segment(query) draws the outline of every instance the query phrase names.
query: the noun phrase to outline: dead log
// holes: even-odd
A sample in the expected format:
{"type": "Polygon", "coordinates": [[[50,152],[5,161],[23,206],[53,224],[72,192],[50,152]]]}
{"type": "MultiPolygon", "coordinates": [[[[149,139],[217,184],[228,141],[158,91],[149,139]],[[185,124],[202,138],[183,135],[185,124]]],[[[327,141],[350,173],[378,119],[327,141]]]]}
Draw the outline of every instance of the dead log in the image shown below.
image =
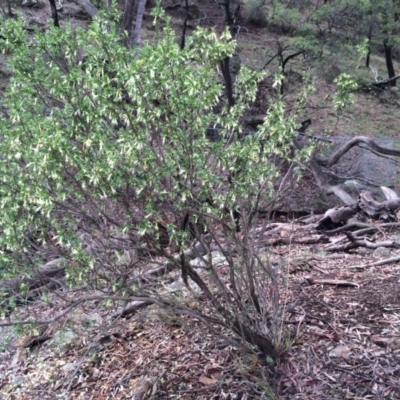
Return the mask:
{"type": "MultiPolygon", "coordinates": [[[[400,199],[398,196],[392,189],[382,186],[381,189],[387,200],[382,202],[378,202],[370,191],[365,190],[361,191],[356,203],[344,207],[329,209],[318,222],[317,226],[317,230],[330,231],[330,234],[344,230],[343,226],[347,224],[348,221],[357,215],[363,215],[368,218],[384,221],[393,221],[397,220],[397,213],[400,207],[400,199]]],[[[367,228],[369,227],[364,225],[359,227],[367,228]]],[[[350,225],[347,227],[350,229],[350,225]]]]}
{"type": "Polygon", "coordinates": [[[381,191],[382,190],[387,200],[383,202],[379,202],[375,199],[373,194],[367,190],[361,191],[358,201],[358,205],[362,211],[372,218],[388,221],[389,219],[394,220],[396,219],[396,212],[400,207],[400,199],[394,191],[386,187],[381,187],[381,191]]]}
{"type": "Polygon", "coordinates": [[[356,202],[355,204],[343,207],[330,209],[324,214],[323,218],[319,220],[317,226],[316,230],[331,230],[343,225],[347,224],[348,220],[356,215],[359,211],[359,206],[356,202]]]}
{"type": "Polygon", "coordinates": [[[380,81],[374,83],[369,86],[363,86],[362,89],[365,90],[369,90],[373,88],[384,89],[385,89],[391,85],[392,83],[397,81],[400,77],[400,75],[398,75],[393,77],[380,81]]]}
{"type": "MultiPolygon", "coordinates": [[[[383,223],[372,225],[365,224],[366,225],[365,228],[361,228],[363,224],[360,224],[361,229],[357,230],[353,232],[354,236],[362,236],[368,234],[374,233],[378,231],[382,231],[385,228],[398,228],[400,227],[400,223],[398,222],[394,222],[392,223],[383,223]]],[[[323,233],[327,234],[329,233],[325,232],[323,233]]]]}

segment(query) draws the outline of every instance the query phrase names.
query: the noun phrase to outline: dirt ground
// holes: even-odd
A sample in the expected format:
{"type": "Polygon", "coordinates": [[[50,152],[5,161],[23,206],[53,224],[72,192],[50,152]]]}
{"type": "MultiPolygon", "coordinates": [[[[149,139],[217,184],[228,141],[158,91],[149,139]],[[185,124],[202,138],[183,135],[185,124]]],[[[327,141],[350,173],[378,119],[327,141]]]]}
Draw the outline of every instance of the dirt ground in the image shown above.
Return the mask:
{"type": "MultiPolygon", "coordinates": [[[[400,294],[399,290],[400,272],[399,262],[370,267],[369,263],[400,256],[400,250],[374,251],[366,250],[331,254],[323,253],[324,245],[306,246],[275,246],[270,250],[280,261],[287,274],[287,286],[281,290],[281,299],[286,309],[283,331],[291,331],[294,336],[286,341],[287,351],[277,365],[268,368],[255,356],[246,356],[212,335],[197,321],[150,307],[138,312],[130,318],[109,323],[109,312],[89,305],[67,318],[49,334],[57,337],[56,330],[63,330],[65,337],[60,339],[59,345],[53,340],[27,348],[19,347],[28,340],[23,337],[0,354],[0,392],[4,399],[53,399],[57,398],[80,399],[242,399],[400,399],[400,294]],[[342,283],[330,284],[318,284],[318,279],[342,283]]],[[[55,298],[52,310],[39,301],[28,307],[36,315],[52,315],[59,312],[55,298]]],[[[399,238],[399,232],[384,233],[387,238],[399,238]]]]}

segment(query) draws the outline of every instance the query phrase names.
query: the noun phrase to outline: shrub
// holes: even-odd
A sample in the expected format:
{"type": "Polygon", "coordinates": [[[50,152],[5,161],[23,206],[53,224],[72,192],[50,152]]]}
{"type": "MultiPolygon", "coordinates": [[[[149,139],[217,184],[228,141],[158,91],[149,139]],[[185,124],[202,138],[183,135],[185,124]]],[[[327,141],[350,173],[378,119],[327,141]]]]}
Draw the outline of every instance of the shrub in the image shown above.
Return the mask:
{"type": "MultiPolygon", "coordinates": [[[[260,202],[275,198],[273,182],[279,177],[279,164],[290,159],[290,145],[295,133],[294,117],[288,117],[281,99],[272,104],[265,122],[255,134],[243,137],[240,124],[242,115],[254,99],[262,74],[242,68],[234,86],[236,104],[229,108],[222,99],[223,88],[216,72],[219,61],[234,54],[235,44],[226,32],[219,39],[214,32],[201,29],[194,31],[183,51],[179,49],[169,23],[154,43],[131,52],[124,47],[114,18],[104,16],[94,19],[88,30],[51,29],[44,33],[36,32],[32,41],[26,37],[22,21],[8,20],[1,26],[3,49],[11,52],[10,65],[13,75],[5,96],[8,115],[0,120],[2,139],[0,144],[1,168],[0,202],[3,211],[0,218],[1,242],[0,269],[15,275],[25,271],[29,276],[45,261],[56,255],[67,260],[66,278],[69,288],[79,287],[90,293],[66,304],[71,309],[89,300],[145,300],[178,313],[193,315],[218,334],[233,332],[237,346],[274,358],[278,355],[276,342],[280,315],[278,274],[260,248],[261,244],[255,229],[260,202]],[[202,305],[192,306],[161,290],[157,284],[150,288],[137,279],[145,268],[156,262],[180,270],[184,283],[194,282],[203,295],[198,301],[202,305]],[[220,141],[209,141],[205,131],[211,126],[218,129],[220,141]],[[226,259],[222,269],[210,254],[217,249],[226,259]],[[202,259],[200,271],[189,262],[194,256],[202,259]],[[237,228],[239,211],[241,232],[237,228]]],[[[154,17],[165,18],[159,7],[154,17]]]]}

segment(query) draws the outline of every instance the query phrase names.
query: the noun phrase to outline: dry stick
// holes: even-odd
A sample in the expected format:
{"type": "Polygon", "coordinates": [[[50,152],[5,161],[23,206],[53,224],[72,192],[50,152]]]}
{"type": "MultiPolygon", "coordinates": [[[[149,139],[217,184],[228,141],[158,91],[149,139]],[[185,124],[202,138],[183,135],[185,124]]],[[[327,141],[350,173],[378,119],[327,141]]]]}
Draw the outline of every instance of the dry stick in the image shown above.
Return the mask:
{"type": "Polygon", "coordinates": [[[353,286],[359,288],[359,284],[355,282],[352,282],[343,280],[339,280],[319,279],[314,279],[314,278],[310,276],[306,276],[305,279],[311,284],[319,284],[338,285],[353,286]]]}
{"type": "Polygon", "coordinates": [[[341,245],[328,246],[323,249],[326,251],[345,251],[359,247],[365,247],[371,249],[376,249],[379,247],[400,248],[400,242],[394,240],[390,240],[379,242],[371,242],[366,238],[362,238],[355,240],[347,231],[346,235],[349,239],[351,241],[341,245]]]}
{"type": "Polygon", "coordinates": [[[309,261],[307,261],[307,264],[310,266],[314,269],[324,274],[328,274],[329,272],[321,268],[313,263],[309,261]]]}
{"type": "MultiPolygon", "coordinates": [[[[368,229],[368,232],[364,232],[369,234],[369,230],[373,229],[374,232],[377,228],[375,227],[370,224],[362,223],[352,223],[330,230],[324,231],[325,234],[329,236],[329,235],[333,235],[344,231],[350,231],[354,229],[355,228],[364,229],[368,229]]],[[[361,230],[359,230],[355,232],[359,232],[361,230]]]]}
{"type": "Polygon", "coordinates": [[[362,265],[358,266],[351,266],[347,268],[349,269],[363,269],[375,266],[379,266],[388,264],[396,262],[400,262],[400,255],[399,257],[395,257],[379,261],[362,265]]]}
{"type": "Polygon", "coordinates": [[[394,223],[385,223],[373,226],[368,227],[370,228],[361,229],[357,231],[354,231],[353,234],[357,236],[365,234],[371,233],[378,230],[381,231],[383,227],[384,228],[398,228],[400,227],[400,223],[396,222],[392,222],[394,223]]]}

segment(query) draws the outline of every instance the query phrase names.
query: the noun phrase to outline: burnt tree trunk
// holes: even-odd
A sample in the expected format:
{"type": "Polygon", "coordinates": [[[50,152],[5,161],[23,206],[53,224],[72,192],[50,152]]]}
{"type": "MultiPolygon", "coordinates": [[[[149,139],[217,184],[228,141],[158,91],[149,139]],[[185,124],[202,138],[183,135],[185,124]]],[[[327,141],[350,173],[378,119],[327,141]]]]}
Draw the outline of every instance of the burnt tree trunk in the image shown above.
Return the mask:
{"type": "Polygon", "coordinates": [[[58,12],[56,6],[55,0],[49,0],[53,21],[55,27],[60,27],[59,22],[58,16],[58,12]]]}
{"type": "Polygon", "coordinates": [[[228,100],[229,107],[230,107],[234,106],[235,102],[235,100],[233,94],[233,89],[232,80],[230,72],[230,58],[228,57],[220,61],[220,65],[222,74],[224,79],[225,86],[228,100]]]}
{"type": "Polygon", "coordinates": [[[366,61],[365,65],[367,69],[368,68],[370,67],[371,44],[373,29],[373,24],[371,23],[369,27],[367,39],[368,39],[367,52],[366,57],[366,61]]]}
{"type": "Polygon", "coordinates": [[[11,5],[11,0],[7,0],[7,15],[10,19],[13,15],[11,5]]]}
{"type": "Polygon", "coordinates": [[[187,23],[189,15],[189,1],[187,0],[185,0],[185,17],[183,25],[180,47],[182,51],[185,47],[186,37],[187,23]]]}
{"type": "MultiPolygon", "coordinates": [[[[395,77],[395,72],[393,62],[393,49],[394,47],[389,38],[386,38],[384,41],[385,59],[388,72],[388,78],[390,79],[395,77]]],[[[396,86],[396,80],[394,79],[388,82],[391,87],[396,86]]]]}
{"type": "MultiPolygon", "coordinates": [[[[232,107],[235,103],[233,92],[233,88],[232,79],[230,71],[230,58],[228,57],[220,61],[220,65],[224,80],[228,101],[229,107],[232,107]]],[[[231,11],[231,5],[230,0],[225,0],[225,2],[219,4],[225,9],[225,14],[226,24],[229,28],[232,38],[234,37],[234,22],[231,11]]]]}

